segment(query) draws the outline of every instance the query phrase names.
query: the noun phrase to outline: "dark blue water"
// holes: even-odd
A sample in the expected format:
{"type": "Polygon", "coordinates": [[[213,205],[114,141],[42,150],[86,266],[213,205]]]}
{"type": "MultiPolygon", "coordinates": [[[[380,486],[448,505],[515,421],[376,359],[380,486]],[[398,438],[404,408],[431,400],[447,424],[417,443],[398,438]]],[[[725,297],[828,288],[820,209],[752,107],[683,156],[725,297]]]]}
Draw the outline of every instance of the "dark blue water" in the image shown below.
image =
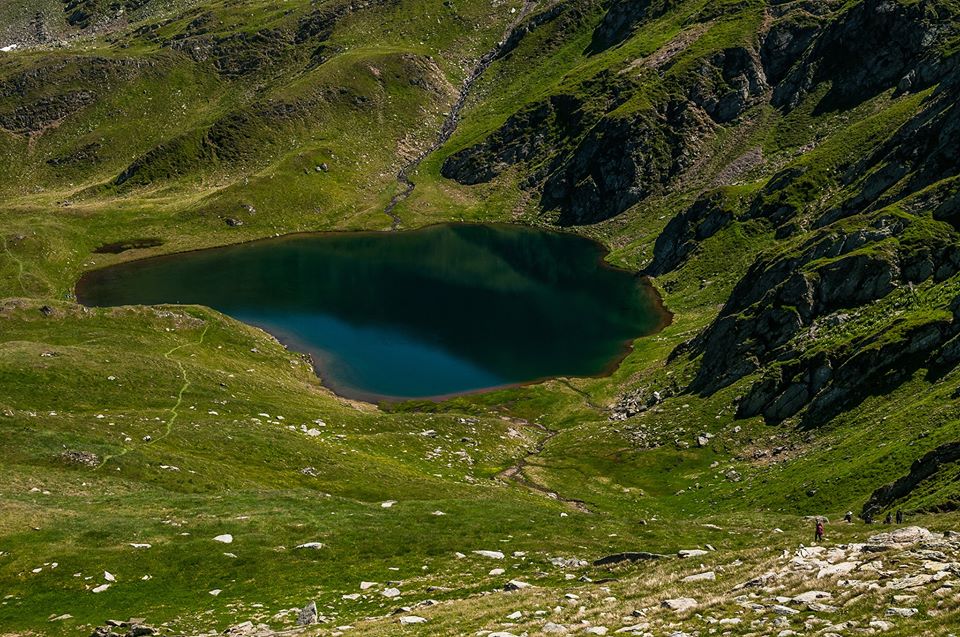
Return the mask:
{"type": "Polygon", "coordinates": [[[512,226],[442,225],[412,232],[300,235],[125,263],[86,274],[76,288],[79,301],[92,307],[137,304],[202,304],[269,331],[292,348],[311,353],[323,382],[341,395],[368,400],[437,397],[559,376],[588,376],[605,372],[621,358],[631,340],[656,330],[666,318],[647,282],[632,274],[604,266],[601,246],[579,237],[512,226]]]}

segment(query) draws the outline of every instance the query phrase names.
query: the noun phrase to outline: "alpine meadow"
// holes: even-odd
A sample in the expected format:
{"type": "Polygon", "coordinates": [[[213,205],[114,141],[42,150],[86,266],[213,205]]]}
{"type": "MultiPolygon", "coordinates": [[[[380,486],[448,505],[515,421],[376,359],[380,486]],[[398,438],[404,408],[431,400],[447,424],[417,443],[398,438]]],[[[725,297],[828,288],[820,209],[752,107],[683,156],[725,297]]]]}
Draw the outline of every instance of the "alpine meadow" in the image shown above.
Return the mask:
{"type": "Polygon", "coordinates": [[[960,628],[960,0],[0,0],[0,637],[159,637],[640,635],[646,637],[949,636],[960,628]]]}

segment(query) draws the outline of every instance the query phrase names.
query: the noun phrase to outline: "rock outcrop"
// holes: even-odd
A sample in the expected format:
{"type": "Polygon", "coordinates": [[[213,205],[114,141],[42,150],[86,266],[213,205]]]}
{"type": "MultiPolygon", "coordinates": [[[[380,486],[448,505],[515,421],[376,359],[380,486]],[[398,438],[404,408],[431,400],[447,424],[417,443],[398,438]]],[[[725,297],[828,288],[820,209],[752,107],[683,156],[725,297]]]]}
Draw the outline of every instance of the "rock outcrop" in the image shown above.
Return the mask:
{"type": "Polygon", "coordinates": [[[818,85],[829,82],[830,88],[819,104],[821,109],[847,108],[870,98],[908,78],[910,90],[919,90],[937,82],[940,70],[936,45],[953,34],[949,22],[938,15],[945,10],[942,3],[928,0],[912,3],[898,2],[894,0],[864,0],[843,9],[817,33],[813,22],[802,23],[797,20],[772,28],[768,36],[769,46],[765,46],[767,65],[775,77],[789,64],[790,68],[774,90],[773,105],[793,108],[818,85]],[[790,63],[791,58],[805,41],[811,42],[795,63],[790,63]]]}
{"type": "MultiPolygon", "coordinates": [[[[914,241],[913,226],[922,222],[880,213],[867,224],[824,229],[792,250],[757,260],[734,289],[716,321],[689,346],[694,354],[703,353],[700,370],[689,388],[706,396],[765,366],[773,364],[739,404],[738,416],[745,417],[761,414],[776,423],[810,405],[807,424],[818,424],[869,391],[883,391],[906,377],[956,334],[960,323],[937,317],[918,323],[904,323],[896,340],[883,333],[863,337],[853,349],[811,350],[807,341],[816,341],[819,330],[850,318],[842,312],[882,299],[899,286],[944,279],[960,271],[960,253],[951,230],[943,226],[938,234],[914,241]]],[[[940,354],[947,358],[952,357],[952,347],[940,354]]]]}
{"type": "Polygon", "coordinates": [[[686,260],[698,247],[701,243],[729,225],[734,220],[735,206],[729,194],[722,188],[702,195],[686,210],[672,219],[660,234],[655,242],[653,258],[645,270],[650,275],[659,276],[674,270],[686,260]]]}
{"type": "MultiPolygon", "coordinates": [[[[960,442],[951,442],[939,446],[915,461],[911,466],[909,472],[892,483],[876,489],[863,507],[863,514],[870,513],[874,515],[895,505],[899,501],[907,497],[920,485],[925,481],[933,477],[943,469],[960,461],[960,442]]],[[[954,501],[947,501],[937,506],[937,510],[952,510],[960,506],[960,502],[954,501]]]]}
{"type": "Polygon", "coordinates": [[[594,31],[589,51],[595,53],[600,52],[619,44],[628,38],[637,27],[648,20],[658,17],[677,4],[677,0],[609,0],[606,12],[601,22],[594,31]]]}

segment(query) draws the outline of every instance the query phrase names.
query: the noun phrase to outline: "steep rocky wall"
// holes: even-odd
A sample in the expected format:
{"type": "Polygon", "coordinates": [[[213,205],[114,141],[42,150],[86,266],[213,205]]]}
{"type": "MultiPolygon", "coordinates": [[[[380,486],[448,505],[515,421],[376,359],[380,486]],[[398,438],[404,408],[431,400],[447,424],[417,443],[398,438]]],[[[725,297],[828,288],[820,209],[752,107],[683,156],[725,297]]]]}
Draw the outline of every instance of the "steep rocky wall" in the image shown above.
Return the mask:
{"type": "Polygon", "coordinates": [[[861,516],[878,512],[889,508],[910,495],[920,484],[934,477],[944,466],[960,461],[960,442],[951,442],[939,446],[914,462],[911,466],[909,472],[894,482],[877,489],[863,506],[861,516]]]}

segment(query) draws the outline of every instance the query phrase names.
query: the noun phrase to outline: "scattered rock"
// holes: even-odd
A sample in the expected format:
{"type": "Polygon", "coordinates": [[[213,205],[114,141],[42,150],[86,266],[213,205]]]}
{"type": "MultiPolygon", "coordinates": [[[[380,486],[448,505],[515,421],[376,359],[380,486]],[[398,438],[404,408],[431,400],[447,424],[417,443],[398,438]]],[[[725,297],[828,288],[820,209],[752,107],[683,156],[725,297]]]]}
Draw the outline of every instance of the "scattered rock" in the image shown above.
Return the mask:
{"type": "Polygon", "coordinates": [[[562,568],[580,568],[589,565],[586,561],[575,558],[570,558],[554,557],[549,560],[552,565],[562,568]]]}
{"type": "Polygon", "coordinates": [[[626,552],[609,555],[594,561],[593,565],[598,566],[620,563],[626,561],[645,561],[662,559],[670,557],[666,555],[640,551],[642,552],[626,552]]]}
{"type": "Polygon", "coordinates": [[[67,464],[78,465],[92,467],[97,467],[100,463],[100,457],[91,452],[74,450],[69,450],[61,453],[59,457],[61,461],[67,464]]]}
{"type": "Polygon", "coordinates": [[[802,604],[806,604],[832,598],[832,594],[824,591],[811,590],[795,596],[791,600],[795,603],[802,604]]]}
{"type": "Polygon", "coordinates": [[[887,609],[886,614],[888,616],[893,616],[907,618],[911,617],[915,615],[919,612],[917,608],[909,608],[891,607],[887,609]]]}
{"type": "Polygon", "coordinates": [[[407,625],[422,624],[428,621],[426,618],[419,616],[413,615],[409,615],[400,618],[399,623],[402,625],[407,625]]]}
{"type": "Polygon", "coordinates": [[[299,613],[296,622],[299,626],[311,625],[317,623],[318,614],[316,604],[314,601],[310,601],[299,613]]]}
{"type": "Polygon", "coordinates": [[[867,550],[878,548],[882,550],[893,548],[904,548],[925,541],[933,540],[937,536],[925,528],[916,526],[909,526],[871,536],[866,542],[867,550]]]}
{"type": "Polygon", "coordinates": [[[698,603],[696,599],[685,597],[677,598],[664,600],[661,604],[661,607],[669,609],[678,612],[683,612],[697,607],[698,603]]]}

